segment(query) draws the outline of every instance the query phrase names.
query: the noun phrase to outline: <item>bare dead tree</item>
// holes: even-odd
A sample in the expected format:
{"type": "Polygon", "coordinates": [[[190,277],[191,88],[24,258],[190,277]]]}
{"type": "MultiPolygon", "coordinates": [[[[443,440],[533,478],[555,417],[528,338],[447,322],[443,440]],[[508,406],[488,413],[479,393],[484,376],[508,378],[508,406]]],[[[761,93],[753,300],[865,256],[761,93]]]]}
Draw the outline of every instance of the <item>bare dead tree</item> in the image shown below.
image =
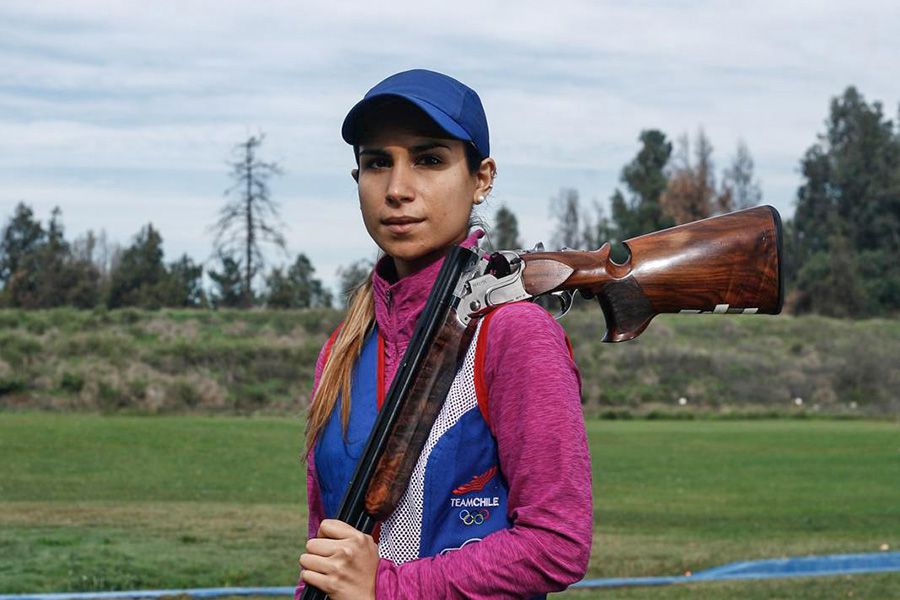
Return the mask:
{"type": "Polygon", "coordinates": [[[277,204],[271,197],[268,183],[272,176],[280,175],[284,172],[277,163],[263,161],[257,157],[257,151],[264,139],[264,134],[258,134],[234,146],[235,160],[230,163],[231,169],[230,177],[235,182],[224,194],[232,199],[220,210],[218,221],[210,228],[215,234],[214,247],[215,253],[220,256],[242,256],[243,277],[242,290],[242,304],[246,307],[253,303],[252,281],[265,263],[260,247],[260,242],[269,242],[286,252],[286,242],[281,230],[286,227],[280,218],[277,204]]]}
{"type": "Polygon", "coordinates": [[[578,191],[573,188],[561,188],[558,195],[550,199],[550,209],[551,217],[556,221],[555,228],[551,236],[551,246],[555,248],[581,248],[582,242],[584,216],[580,204],[578,191]]]}
{"type": "Polygon", "coordinates": [[[660,199],[660,203],[663,213],[671,217],[679,225],[730,211],[732,198],[726,189],[721,194],[717,188],[712,157],[713,146],[701,127],[697,133],[694,144],[692,161],[691,143],[686,133],[678,139],[678,146],[669,169],[667,186],[660,199]]]}
{"type": "Polygon", "coordinates": [[[743,209],[755,206],[762,202],[762,193],[760,183],[754,174],[754,162],[747,145],[743,140],[739,140],[736,153],[732,160],[731,166],[725,171],[723,178],[723,191],[731,197],[734,208],[743,209]]]}

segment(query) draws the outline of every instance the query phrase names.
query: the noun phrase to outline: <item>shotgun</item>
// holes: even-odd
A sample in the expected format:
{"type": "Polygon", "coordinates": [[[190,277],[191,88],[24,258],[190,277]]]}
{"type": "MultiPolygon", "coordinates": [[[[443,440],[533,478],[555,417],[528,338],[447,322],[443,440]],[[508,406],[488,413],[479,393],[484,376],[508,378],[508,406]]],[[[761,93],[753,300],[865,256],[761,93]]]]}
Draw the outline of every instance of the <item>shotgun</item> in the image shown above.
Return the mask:
{"type": "MultiPolygon", "coordinates": [[[[781,265],[781,219],[772,206],[762,206],[693,222],[633,238],[623,242],[628,257],[618,262],[611,257],[612,246],[608,242],[596,251],[565,250],[556,252],[503,250],[486,256],[456,246],[447,255],[409,345],[389,389],[336,517],[365,533],[371,533],[376,522],[388,517],[401,499],[420,454],[473,337],[478,319],[498,306],[512,302],[533,300],[549,294],[558,296],[567,311],[574,291],[598,300],[607,323],[604,342],[622,342],[639,336],[658,313],[779,314],[783,301],[783,277],[781,265]]],[[[305,587],[302,600],[323,600],[327,595],[312,586],[305,587]]]]}

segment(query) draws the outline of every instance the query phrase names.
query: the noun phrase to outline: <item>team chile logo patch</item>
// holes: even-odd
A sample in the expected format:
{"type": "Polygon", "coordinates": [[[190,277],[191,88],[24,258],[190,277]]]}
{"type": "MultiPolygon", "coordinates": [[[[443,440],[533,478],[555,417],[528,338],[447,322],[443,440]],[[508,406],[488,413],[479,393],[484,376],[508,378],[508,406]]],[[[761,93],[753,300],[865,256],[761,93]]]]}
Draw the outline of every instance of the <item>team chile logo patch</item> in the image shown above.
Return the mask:
{"type": "Polygon", "coordinates": [[[460,497],[476,492],[481,492],[497,473],[496,464],[483,473],[475,476],[467,483],[458,487],[452,491],[454,497],[450,497],[450,504],[454,509],[459,508],[458,517],[464,526],[475,526],[480,525],[490,519],[492,509],[499,506],[499,497],[482,495],[467,497],[460,497]]]}

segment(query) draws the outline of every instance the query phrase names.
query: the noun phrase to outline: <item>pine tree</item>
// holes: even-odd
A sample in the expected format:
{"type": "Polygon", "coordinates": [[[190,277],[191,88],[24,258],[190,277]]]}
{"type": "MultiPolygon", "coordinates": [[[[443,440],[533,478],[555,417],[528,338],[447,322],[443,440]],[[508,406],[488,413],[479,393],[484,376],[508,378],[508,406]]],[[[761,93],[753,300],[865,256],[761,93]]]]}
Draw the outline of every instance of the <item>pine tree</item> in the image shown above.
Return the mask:
{"type": "Polygon", "coordinates": [[[188,255],[184,254],[180,259],[168,265],[166,281],[166,289],[163,299],[164,306],[175,307],[182,307],[201,308],[207,306],[206,294],[202,286],[202,279],[203,269],[202,265],[195,264],[188,255]]]}
{"type": "Polygon", "coordinates": [[[801,163],[801,171],[805,181],[798,191],[797,205],[792,226],[798,265],[796,304],[799,310],[858,316],[891,313],[900,309],[900,225],[900,131],[884,115],[880,102],[869,104],[855,88],[849,86],[841,96],[832,100],[824,134],[819,136],[819,141],[808,149],[801,163]],[[823,294],[822,281],[837,287],[838,294],[823,294]]]}
{"type": "Polygon", "coordinates": [[[274,308],[311,308],[330,307],[332,302],[331,294],[325,289],[320,280],[314,277],[315,270],[307,256],[301,253],[297,257],[295,261],[285,272],[280,268],[274,268],[266,278],[267,289],[266,302],[267,306],[274,308]]]}
{"type": "Polygon", "coordinates": [[[519,232],[517,219],[514,213],[504,205],[501,205],[496,212],[494,220],[495,224],[490,236],[490,244],[494,250],[505,250],[518,249],[522,247],[522,243],[519,232]]]}
{"type": "Polygon", "coordinates": [[[361,259],[346,266],[339,267],[337,273],[339,284],[339,300],[341,304],[345,306],[350,294],[368,278],[374,266],[371,260],[361,259]]]}
{"type": "Polygon", "coordinates": [[[33,210],[25,204],[21,202],[16,205],[13,216],[4,228],[0,242],[0,282],[5,283],[17,270],[21,262],[25,256],[37,250],[44,242],[46,238],[46,233],[38,220],[34,219],[33,210]]]}
{"type": "Polygon", "coordinates": [[[660,197],[666,189],[667,181],[665,170],[672,153],[672,145],[666,138],[665,134],[658,130],[653,129],[642,131],[639,137],[641,148],[633,160],[622,169],[621,180],[626,186],[628,196],[616,188],[611,199],[611,218],[618,239],[623,240],[670,226],[674,224],[670,217],[664,214],[660,205],[660,197]]]}
{"type": "Polygon", "coordinates": [[[94,307],[99,299],[99,273],[93,264],[74,255],[70,245],[65,239],[60,208],[54,207],[46,230],[33,217],[30,208],[21,203],[17,208],[16,214],[4,232],[2,247],[4,251],[0,261],[8,274],[2,293],[2,303],[26,309],[49,308],[68,305],[84,308],[94,307]]]}
{"type": "Polygon", "coordinates": [[[109,295],[107,299],[107,308],[117,308],[127,306],[137,306],[147,308],[159,308],[165,304],[165,287],[167,274],[163,260],[162,238],[158,231],[149,222],[136,236],[131,246],[124,250],[118,263],[112,272],[109,295]]]}
{"type": "Polygon", "coordinates": [[[244,296],[241,264],[231,256],[219,254],[218,259],[221,265],[221,271],[210,270],[209,275],[214,285],[210,295],[210,303],[217,308],[232,308],[241,306],[244,296]]]}

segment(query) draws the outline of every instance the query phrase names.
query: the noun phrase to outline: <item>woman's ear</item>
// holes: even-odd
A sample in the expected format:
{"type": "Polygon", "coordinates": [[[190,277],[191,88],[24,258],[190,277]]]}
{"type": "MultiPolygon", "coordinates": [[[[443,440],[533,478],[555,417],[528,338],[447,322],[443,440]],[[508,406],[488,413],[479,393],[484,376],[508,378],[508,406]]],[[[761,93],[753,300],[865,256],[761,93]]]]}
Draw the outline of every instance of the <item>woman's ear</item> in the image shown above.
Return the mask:
{"type": "Polygon", "coordinates": [[[351,170],[351,175],[355,182],[358,183],[359,172],[359,168],[355,168],[351,170]]]}
{"type": "Polygon", "coordinates": [[[475,198],[486,197],[491,191],[493,187],[493,182],[496,175],[496,163],[493,158],[489,157],[483,159],[479,168],[475,174],[476,182],[475,198]]]}

